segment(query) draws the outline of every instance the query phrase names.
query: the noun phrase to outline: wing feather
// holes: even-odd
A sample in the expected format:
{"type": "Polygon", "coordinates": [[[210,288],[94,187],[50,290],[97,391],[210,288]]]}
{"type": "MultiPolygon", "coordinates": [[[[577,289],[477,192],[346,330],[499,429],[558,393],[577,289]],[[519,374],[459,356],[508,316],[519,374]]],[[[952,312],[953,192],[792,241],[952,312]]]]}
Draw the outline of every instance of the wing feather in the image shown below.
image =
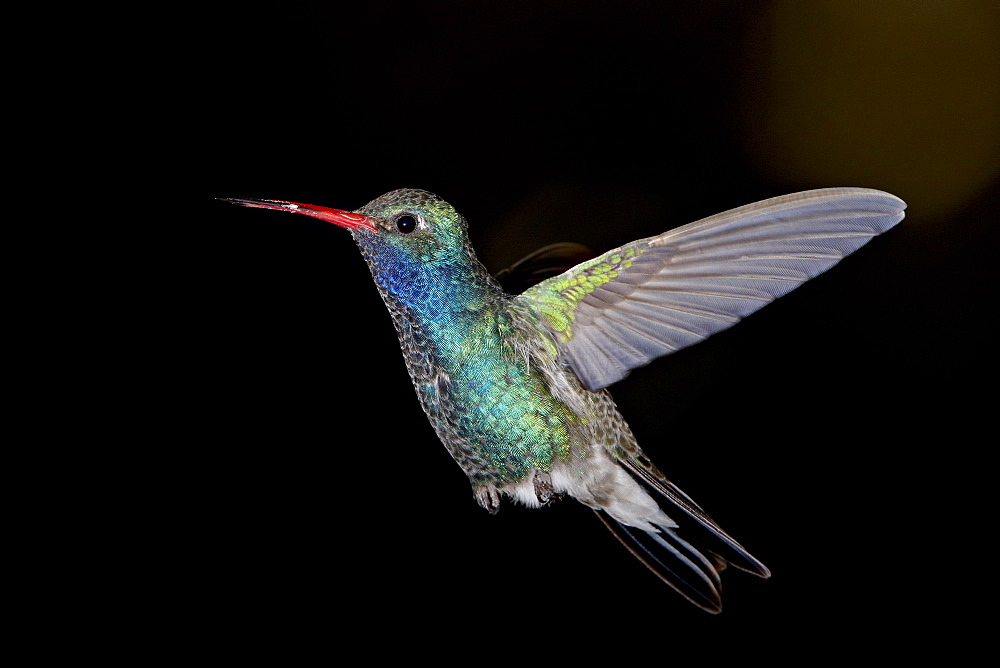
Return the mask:
{"type": "Polygon", "coordinates": [[[514,299],[534,312],[553,335],[557,346],[585,387],[594,392],[623,378],[633,368],[697,342],[731,325],[826,270],[873,238],[897,224],[904,217],[905,202],[885,192],[855,188],[838,188],[802,192],[737,208],[622,247],[539,283],[514,299]]]}

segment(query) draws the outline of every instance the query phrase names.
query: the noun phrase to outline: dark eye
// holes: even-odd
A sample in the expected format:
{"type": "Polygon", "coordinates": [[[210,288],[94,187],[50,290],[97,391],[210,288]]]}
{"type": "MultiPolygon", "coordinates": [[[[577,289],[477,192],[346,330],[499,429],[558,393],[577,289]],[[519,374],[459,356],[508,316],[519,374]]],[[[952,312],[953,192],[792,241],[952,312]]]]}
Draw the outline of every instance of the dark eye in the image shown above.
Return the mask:
{"type": "Polygon", "coordinates": [[[415,229],[417,224],[415,219],[409,215],[402,215],[396,221],[397,228],[401,233],[407,234],[411,232],[415,229]]]}

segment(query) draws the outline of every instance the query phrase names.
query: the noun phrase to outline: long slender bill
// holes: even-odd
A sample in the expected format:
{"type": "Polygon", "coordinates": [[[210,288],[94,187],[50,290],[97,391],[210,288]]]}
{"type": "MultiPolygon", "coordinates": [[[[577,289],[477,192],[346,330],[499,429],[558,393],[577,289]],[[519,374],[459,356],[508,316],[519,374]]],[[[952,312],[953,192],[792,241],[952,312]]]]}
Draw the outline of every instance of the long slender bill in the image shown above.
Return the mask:
{"type": "Polygon", "coordinates": [[[370,232],[378,233],[378,229],[373,221],[368,217],[358,213],[315,205],[279,200],[262,200],[239,198],[219,198],[220,200],[247,207],[262,208],[301,214],[316,218],[352,230],[364,229],[370,232]]]}

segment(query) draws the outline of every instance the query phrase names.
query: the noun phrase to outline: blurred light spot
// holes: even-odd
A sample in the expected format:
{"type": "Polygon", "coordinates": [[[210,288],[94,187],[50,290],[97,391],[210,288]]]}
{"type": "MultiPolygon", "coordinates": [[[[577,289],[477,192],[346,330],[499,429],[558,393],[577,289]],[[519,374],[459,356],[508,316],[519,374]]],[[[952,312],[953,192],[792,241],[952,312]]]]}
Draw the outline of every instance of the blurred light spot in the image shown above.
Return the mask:
{"type": "Polygon", "coordinates": [[[882,0],[870,3],[817,0],[808,3],[780,0],[769,4],[747,41],[743,98],[746,145],[751,158],[768,177],[806,187],[835,186],[864,186],[888,190],[907,200],[919,220],[929,220],[968,199],[1000,178],[1000,17],[994,1],[940,2],[909,0],[882,0]]]}

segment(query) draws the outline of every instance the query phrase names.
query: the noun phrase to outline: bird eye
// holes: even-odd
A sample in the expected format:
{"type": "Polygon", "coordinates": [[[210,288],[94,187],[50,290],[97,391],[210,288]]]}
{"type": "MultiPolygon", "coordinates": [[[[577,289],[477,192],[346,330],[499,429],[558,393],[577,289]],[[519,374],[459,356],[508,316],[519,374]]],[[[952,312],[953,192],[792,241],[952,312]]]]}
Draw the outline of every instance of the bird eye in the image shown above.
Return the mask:
{"type": "Polygon", "coordinates": [[[401,233],[407,234],[411,232],[415,229],[417,224],[414,218],[409,215],[402,215],[396,221],[397,228],[401,233]]]}

